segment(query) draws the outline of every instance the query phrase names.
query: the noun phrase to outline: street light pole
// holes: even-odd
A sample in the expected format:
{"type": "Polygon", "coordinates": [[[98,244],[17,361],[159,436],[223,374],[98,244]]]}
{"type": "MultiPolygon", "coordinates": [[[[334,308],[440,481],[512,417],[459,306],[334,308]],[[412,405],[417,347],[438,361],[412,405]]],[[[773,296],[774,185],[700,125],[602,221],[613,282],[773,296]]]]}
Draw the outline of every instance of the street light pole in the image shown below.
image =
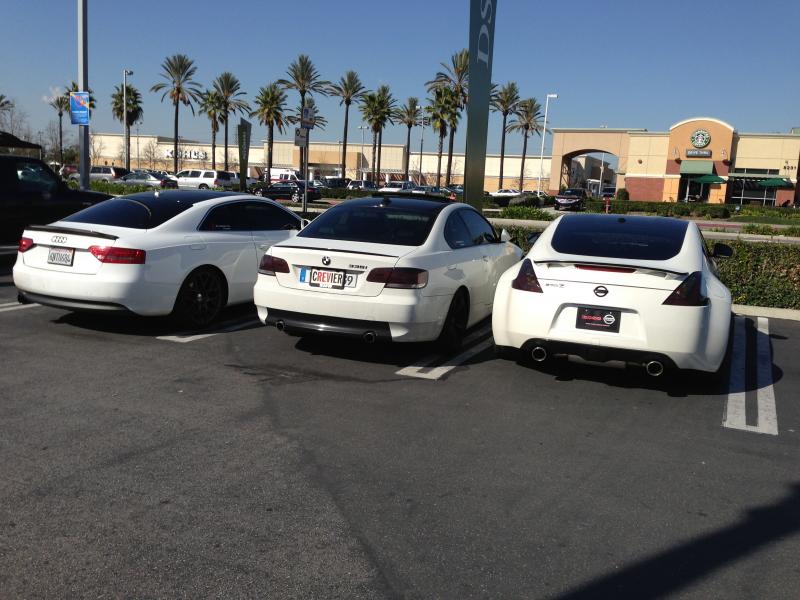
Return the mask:
{"type": "MultiPolygon", "coordinates": [[[[87,0],[77,0],[78,57],[78,90],[83,91],[88,91],[88,29],[87,0]]],[[[90,159],[89,152],[90,148],[89,125],[79,125],[80,171],[80,188],[88,191],[90,184],[90,159]]]]}
{"type": "Polygon", "coordinates": [[[420,152],[419,165],[419,180],[418,185],[423,185],[422,180],[423,149],[424,136],[425,124],[425,118],[423,115],[420,120],[421,122],[420,152]]]}
{"type": "Polygon", "coordinates": [[[130,160],[128,146],[127,107],[127,76],[133,74],[133,70],[123,69],[123,141],[124,151],[124,167],[129,170],[130,168],[130,160]]]}
{"type": "MultiPolygon", "coordinates": [[[[541,183],[543,175],[543,155],[545,140],[547,133],[547,119],[549,104],[549,99],[558,99],[558,94],[546,94],[546,101],[544,119],[544,130],[542,134],[540,153],[540,172],[537,187],[537,197],[541,192],[541,183]]],[[[553,165],[551,156],[550,177],[550,184],[552,187],[552,175],[553,165]]]]}

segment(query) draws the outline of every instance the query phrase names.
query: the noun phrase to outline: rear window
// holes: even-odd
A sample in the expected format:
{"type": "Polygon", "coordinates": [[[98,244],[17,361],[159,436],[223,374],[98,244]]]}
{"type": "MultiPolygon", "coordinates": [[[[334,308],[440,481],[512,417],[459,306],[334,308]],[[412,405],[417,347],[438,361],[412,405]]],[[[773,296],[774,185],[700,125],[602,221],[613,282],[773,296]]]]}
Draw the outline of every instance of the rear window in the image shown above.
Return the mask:
{"type": "Polygon", "coordinates": [[[582,189],[566,189],[562,194],[562,195],[569,196],[580,196],[584,193],[582,189]]]}
{"type": "Polygon", "coordinates": [[[670,219],[641,217],[635,218],[599,215],[582,215],[562,218],[552,238],[552,247],[560,253],[593,257],[618,258],[641,260],[666,260],[677,255],[682,247],[688,223],[670,219]]]}
{"type": "Polygon", "coordinates": [[[298,237],[305,237],[397,245],[418,246],[424,244],[439,211],[419,211],[411,209],[380,205],[382,206],[357,206],[353,207],[343,206],[330,209],[318,217],[299,233],[298,237]]]}
{"type": "Polygon", "coordinates": [[[63,221],[123,227],[137,229],[151,229],[156,227],[191,207],[191,203],[185,202],[163,201],[144,202],[124,197],[120,197],[101,202],[62,219],[63,221]]]}
{"type": "Polygon", "coordinates": [[[217,179],[224,180],[230,180],[231,178],[231,173],[222,171],[221,171],[217,173],[217,179]]]}

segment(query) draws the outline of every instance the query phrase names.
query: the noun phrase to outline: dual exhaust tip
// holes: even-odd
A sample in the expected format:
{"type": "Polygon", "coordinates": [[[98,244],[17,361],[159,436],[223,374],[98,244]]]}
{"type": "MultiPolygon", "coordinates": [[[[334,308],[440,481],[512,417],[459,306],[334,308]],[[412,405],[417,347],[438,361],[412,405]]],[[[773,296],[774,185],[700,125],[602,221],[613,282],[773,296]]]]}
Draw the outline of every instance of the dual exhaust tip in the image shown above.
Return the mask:
{"type": "MultiPolygon", "coordinates": [[[[661,376],[664,372],[665,369],[663,363],[657,360],[650,360],[643,363],[646,374],[655,378],[661,376]]],[[[548,350],[543,346],[538,345],[531,348],[530,355],[534,362],[541,363],[548,359],[548,350]]]]}
{"type": "MultiPolygon", "coordinates": [[[[373,331],[367,331],[361,335],[363,341],[367,344],[374,344],[377,340],[377,334],[373,331]]],[[[279,320],[275,322],[276,329],[280,332],[284,332],[286,328],[286,324],[283,320],[279,320]]]]}

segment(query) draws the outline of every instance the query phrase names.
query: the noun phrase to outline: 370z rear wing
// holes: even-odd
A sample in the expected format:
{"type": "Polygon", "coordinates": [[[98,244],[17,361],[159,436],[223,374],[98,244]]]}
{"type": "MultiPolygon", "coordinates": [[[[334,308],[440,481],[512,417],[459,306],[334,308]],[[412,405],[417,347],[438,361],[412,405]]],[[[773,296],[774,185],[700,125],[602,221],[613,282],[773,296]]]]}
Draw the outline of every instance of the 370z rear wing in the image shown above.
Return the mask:
{"type": "Polygon", "coordinates": [[[639,265],[629,263],[597,262],[578,260],[551,260],[545,259],[543,260],[534,261],[534,264],[538,264],[549,265],[549,264],[582,266],[593,267],[600,269],[604,267],[620,269],[626,269],[666,273],[671,275],[684,276],[690,274],[685,271],[677,271],[650,265],[643,264],[639,265]]]}

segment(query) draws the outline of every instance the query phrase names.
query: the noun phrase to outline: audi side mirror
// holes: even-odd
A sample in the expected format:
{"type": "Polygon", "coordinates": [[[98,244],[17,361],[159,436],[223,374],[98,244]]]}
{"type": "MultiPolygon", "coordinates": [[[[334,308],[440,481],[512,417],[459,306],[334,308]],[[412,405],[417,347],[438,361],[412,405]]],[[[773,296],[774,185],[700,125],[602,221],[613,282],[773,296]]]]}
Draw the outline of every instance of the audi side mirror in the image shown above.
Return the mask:
{"type": "Polygon", "coordinates": [[[720,243],[715,243],[713,247],[713,251],[712,256],[715,258],[728,258],[733,256],[733,249],[726,244],[720,243]]]}
{"type": "Polygon", "coordinates": [[[509,233],[506,229],[502,229],[499,240],[501,242],[509,242],[513,239],[509,233]]]}

